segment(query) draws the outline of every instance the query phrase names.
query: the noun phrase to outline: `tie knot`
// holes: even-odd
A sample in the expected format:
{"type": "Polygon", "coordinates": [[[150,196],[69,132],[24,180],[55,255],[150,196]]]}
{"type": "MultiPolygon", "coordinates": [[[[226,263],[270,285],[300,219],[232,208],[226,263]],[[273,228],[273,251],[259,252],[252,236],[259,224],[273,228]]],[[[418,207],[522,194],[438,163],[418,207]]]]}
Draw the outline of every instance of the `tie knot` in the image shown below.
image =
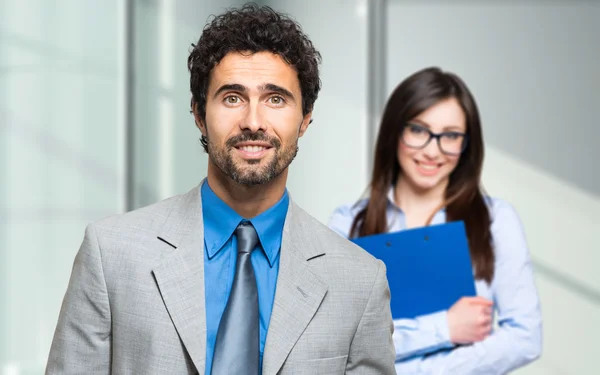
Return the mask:
{"type": "Polygon", "coordinates": [[[242,221],[238,226],[235,231],[237,242],[238,253],[251,253],[259,242],[257,233],[255,229],[251,223],[247,221],[242,221]]]}

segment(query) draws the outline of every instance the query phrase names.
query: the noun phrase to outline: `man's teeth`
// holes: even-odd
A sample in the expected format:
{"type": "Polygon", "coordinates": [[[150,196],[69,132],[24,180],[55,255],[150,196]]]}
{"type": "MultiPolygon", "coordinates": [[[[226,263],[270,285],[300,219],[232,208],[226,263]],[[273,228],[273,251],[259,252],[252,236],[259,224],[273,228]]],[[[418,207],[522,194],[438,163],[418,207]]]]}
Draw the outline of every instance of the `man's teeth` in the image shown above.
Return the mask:
{"type": "Polygon", "coordinates": [[[240,149],[247,152],[259,152],[265,150],[266,148],[262,146],[242,146],[240,149]]]}

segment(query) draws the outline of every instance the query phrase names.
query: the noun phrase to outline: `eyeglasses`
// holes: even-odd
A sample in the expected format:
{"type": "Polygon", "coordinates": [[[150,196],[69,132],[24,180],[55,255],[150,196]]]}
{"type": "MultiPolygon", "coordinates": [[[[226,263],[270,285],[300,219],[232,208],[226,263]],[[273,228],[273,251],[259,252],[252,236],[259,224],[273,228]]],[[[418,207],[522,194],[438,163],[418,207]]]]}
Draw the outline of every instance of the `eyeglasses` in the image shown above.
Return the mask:
{"type": "Polygon", "coordinates": [[[450,131],[437,134],[432,132],[426,127],[417,124],[407,123],[403,128],[401,137],[401,141],[407,146],[412,148],[419,149],[425,148],[433,138],[435,138],[442,153],[455,156],[461,154],[466,148],[468,139],[468,135],[464,133],[454,131],[450,131]]]}

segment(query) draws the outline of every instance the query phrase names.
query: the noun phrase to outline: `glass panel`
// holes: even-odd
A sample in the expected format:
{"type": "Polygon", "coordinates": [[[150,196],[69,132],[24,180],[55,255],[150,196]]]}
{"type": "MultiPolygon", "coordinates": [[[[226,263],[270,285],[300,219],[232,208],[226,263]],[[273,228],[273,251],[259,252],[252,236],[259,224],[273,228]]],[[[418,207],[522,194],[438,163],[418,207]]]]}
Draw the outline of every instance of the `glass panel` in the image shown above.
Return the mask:
{"type": "Polygon", "coordinates": [[[119,211],[123,208],[121,135],[122,123],[120,106],[122,74],[120,67],[121,2],[91,1],[53,1],[29,0],[0,2],[0,176],[0,374],[39,374],[43,373],[58,314],[73,262],[87,223],[119,211]]]}

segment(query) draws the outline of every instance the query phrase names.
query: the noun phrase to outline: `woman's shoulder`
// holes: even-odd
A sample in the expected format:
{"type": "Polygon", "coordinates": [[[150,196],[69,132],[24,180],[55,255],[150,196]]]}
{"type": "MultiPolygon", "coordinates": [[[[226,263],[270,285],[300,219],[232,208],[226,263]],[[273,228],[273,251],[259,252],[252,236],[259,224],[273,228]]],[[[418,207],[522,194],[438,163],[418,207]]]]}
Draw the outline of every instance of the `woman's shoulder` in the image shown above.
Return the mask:
{"type": "Polygon", "coordinates": [[[510,203],[503,199],[491,197],[486,197],[490,212],[492,241],[493,241],[497,264],[505,263],[508,260],[522,260],[527,258],[529,251],[526,238],[524,225],[515,207],[510,203]]]}
{"type": "Polygon", "coordinates": [[[497,197],[489,196],[485,196],[484,199],[490,213],[490,217],[493,224],[496,223],[496,224],[505,222],[509,221],[515,222],[520,224],[520,219],[516,209],[511,203],[504,199],[497,197]]]}
{"type": "Polygon", "coordinates": [[[349,238],[350,232],[354,219],[362,209],[363,210],[366,206],[369,199],[365,198],[353,203],[344,204],[336,207],[330,216],[328,223],[328,227],[344,237],[349,238]]]}
{"type": "Polygon", "coordinates": [[[332,216],[337,215],[354,218],[359,212],[365,208],[368,202],[368,198],[364,198],[352,203],[344,204],[339,206],[334,209],[332,216]]]}

